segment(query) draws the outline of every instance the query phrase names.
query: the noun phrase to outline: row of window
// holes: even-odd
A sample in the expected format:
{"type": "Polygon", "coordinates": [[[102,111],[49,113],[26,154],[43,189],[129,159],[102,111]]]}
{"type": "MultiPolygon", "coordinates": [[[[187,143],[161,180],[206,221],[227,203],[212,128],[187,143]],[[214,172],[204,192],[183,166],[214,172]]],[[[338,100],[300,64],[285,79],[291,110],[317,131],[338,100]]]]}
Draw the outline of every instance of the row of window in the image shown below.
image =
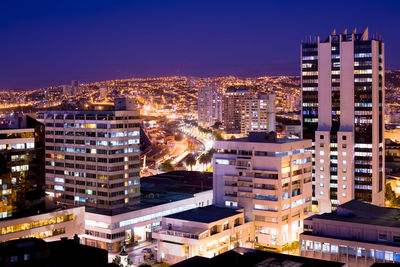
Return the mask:
{"type": "Polygon", "coordinates": [[[108,155],[120,154],[129,153],[140,152],[140,149],[135,147],[131,148],[118,149],[114,150],[107,150],[83,148],[64,147],[56,146],[46,146],[46,151],[64,151],[73,153],[77,153],[98,154],[110,154],[108,155]]]}
{"type": "Polygon", "coordinates": [[[51,225],[60,223],[68,221],[72,221],[74,217],[73,214],[68,214],[70,215],[65,215],[51,218],[47,219],[40,220],[14,225],[4,227],[0,227],[0,234],[3,235],[16,232],[23,231],[48,225],[51,225]]]}
{"type": "Polygon", "coordinates": [[[400,252],[387,251],[375,249],[367,249],[360,247],[332,244],[325,242],[321,242],[306,240],[301,240],[301,250],[321,252],[329,254],[339,254],[344,256],[364,258],[366,257],[371,259],[375,258],[376,259],[389,261],[394,262],[400,262],[400,252]]]}

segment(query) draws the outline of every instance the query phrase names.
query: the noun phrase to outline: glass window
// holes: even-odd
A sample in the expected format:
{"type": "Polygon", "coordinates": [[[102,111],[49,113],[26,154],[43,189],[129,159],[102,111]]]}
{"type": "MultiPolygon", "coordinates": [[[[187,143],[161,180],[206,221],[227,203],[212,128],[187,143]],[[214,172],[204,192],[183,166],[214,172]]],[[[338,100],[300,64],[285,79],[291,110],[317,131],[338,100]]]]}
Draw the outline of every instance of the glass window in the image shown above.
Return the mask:
{"type": "Polygon", "coordinates": [[[314,250],[317,251],[321,251],[321,242],[316,242],[315,240],[314,245],[314,250]]]}
{"type": "Polygon", "coordinates": [[[337,254],[338,252],[338,245],[336,244],[332,244],[331,247],[331,254],[337,254]]]}
{"type": "Polygon", "coordinates": [[[322,248],[322,252],[326,253],[330,253],[330,244],[328,243],[323,243],[322,248]]]}
{"type": "Polygon", "coordinates": [[[385,260],[389,261],[393,261],[393,252],[389,251],[385,251],[385,260]]]}
{"type": "Polygon", "coordinates": [[[384,258],[384,251],[378,250],[376,250],[376,258],[379,259],[383,260],[384,258]]]}

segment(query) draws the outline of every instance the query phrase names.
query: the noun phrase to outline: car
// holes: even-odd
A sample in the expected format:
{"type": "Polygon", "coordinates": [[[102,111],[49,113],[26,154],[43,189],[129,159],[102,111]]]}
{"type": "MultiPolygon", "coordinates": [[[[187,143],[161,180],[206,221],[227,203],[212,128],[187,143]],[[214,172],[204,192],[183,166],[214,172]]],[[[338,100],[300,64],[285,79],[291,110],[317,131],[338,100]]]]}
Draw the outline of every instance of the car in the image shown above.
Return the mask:
{"type": "Polygon", "coordinates": [[[141,253],[152,253],[151,249],[149,248],[145,248],[141,250],[141,253]]]}

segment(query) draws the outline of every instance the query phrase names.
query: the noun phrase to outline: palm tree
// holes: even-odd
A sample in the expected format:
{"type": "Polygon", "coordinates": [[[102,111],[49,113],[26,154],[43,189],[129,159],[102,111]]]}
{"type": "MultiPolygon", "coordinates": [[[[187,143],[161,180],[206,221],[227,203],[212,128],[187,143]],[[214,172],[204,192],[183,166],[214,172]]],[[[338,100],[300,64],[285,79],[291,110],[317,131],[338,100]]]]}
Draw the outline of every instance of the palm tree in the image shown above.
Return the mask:
{"type": "Polygon", "coordinates": [[[186,159],[186,165],[190,166],[190,170],[192,171],[192,167],[197,164],[195,163],[197,162],[195,158],[192,154],[189,154],[186,159]]]}
{"type": "Polygon", "coordinates": [[[209,158],[206,153],[203,153],[199,158],[199,163],[202,164],[203,164],[203,169],[205,169],[205,165],[209,162],[209,158]]]}

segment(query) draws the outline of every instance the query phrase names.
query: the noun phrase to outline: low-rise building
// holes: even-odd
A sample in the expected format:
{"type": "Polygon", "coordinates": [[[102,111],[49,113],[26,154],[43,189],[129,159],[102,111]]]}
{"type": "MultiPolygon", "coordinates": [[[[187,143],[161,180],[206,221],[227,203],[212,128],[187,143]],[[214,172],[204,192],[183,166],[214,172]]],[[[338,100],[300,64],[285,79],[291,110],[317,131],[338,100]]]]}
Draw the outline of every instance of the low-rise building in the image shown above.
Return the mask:
{"type": "Polygon", "coordinates": [[[168,215],[211,204],[213,194],[211,190],[190,194],[183,194],[167,192],[150,195],[142,195],[142,202],[134,206],[116,209],[112,212],[105,210],[86,208],[85,219],[85,232],[82,236],[84,244],[105,249],[111,252],[119,252],[123,243],[126,242],[128,246],[132,246],[144,241],[150,240],[152,231],[161,225],[161,218],[168,215]]]}
{"type": "Polygon", "coordinates": [[[319,259],[343,262],[350,266],[369,266],[375,262],[400,263],[400,209],[389,208],[381,207],[355,200],[353,200],[339,206],[335,212],[312,216],[304,221],[304,227],[306,231],[300,235],[300,248],[301,256],[309,257],[319,259]]]}
{"type": "Polygon", "coordinates": [[[55,209],[44,211],[38,214],[32,214],[28,216],[24,216],[19,218],[0,220],[0,242],[3,242],[11,240],[31,237],[40,238],[49,241],[57,240],[64,237],[71,238],[76,234],[83,234],[84,230],[84,220],[85,212],[84,207],[65,208],[59,207],[55,209]]]}
{"type": "Polygon", "coordinates": [[[243,246],[252,247],[254,238],[253,222],[245,222],[244,212],[241,210],[212,206],[198,208],[166,216],[162,218],[162,228],[153,233],[153,238],[157,239],[158,247],[158,260],[172,264],[194,256],[213,257],[234,248],[243,246]]]}

